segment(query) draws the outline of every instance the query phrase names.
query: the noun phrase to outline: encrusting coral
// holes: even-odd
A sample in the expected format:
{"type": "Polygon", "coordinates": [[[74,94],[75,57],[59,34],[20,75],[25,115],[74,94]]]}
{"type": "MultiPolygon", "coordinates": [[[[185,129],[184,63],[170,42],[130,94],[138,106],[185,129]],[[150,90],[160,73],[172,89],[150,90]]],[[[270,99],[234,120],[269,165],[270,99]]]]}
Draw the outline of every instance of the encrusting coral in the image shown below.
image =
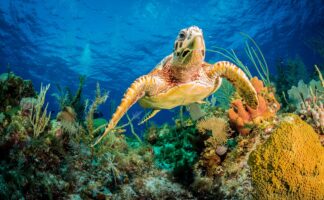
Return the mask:
{"type": "Polygon", "coordinates": [[[237,99],[233,101],[230,109],[228,113],[231,125],[232,125],[237,129],[239,133],[243,135],[247,135],[251,131],[251,127],[259,124],[265,120],[273,118],[276,114],[279,109],[280,109],[280,105],[276,99],[273,92],[268,88],[264,86],[262,81],[258,80],[258,77],[251,78],[251,82],[256,91],[258,95],[259,105],[257,109],[253,109],[246,105],[241,99],[237,99]]]}
{"type": "Polygon", "coordinates": [[[248,162],[251,167],[252,178],[256,199],[324,199],[324,149],[320,143],[317,135],[310,125],[301,120],[297,115],[289,114],[279,125],[279,126],[265,143],[257,148],[250,156],[248,162]]]}

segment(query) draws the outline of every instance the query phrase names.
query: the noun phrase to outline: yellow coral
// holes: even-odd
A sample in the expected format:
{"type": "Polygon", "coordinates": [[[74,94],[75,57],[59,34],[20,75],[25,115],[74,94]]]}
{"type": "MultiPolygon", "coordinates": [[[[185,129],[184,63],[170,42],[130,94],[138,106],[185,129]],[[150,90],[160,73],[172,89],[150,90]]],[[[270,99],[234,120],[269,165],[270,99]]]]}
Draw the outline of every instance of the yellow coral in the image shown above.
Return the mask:
{"type": "Polygon", "coordinates": [[[256,199],[324,199],[324,149],[321,145],[317,135],[310,125],[301,120],[297,115],[290,115],[287,119],[282,122],[266,143],[260,146],[250,155],[248,163],[251,167],[252,179],[256,194],[256,199]]]}

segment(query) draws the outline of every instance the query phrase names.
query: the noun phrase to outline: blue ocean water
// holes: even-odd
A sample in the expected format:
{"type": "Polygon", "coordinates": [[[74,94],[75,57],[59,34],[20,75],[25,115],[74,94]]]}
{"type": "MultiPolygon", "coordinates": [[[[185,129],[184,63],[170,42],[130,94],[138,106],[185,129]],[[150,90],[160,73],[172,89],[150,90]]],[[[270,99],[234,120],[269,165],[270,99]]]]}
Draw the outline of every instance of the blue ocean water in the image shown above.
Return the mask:
{"type": "MultiPolygon", "coordinates": [[[[95,1],[77,0],[49,0],[45,1],[27,0],[1,0],[0,5],[0,72],[6,72],[8,64],[12,71],[26,79],[31,79],[38,91],[41,83],[52,84],[49,94],[56,92],[55,87],[56,83],[76,90],[78,86],[78,77],[85,74],[87,78],[85,83],[84,94],[86,98],[94,99],[95,82],[99,82],[102,88],[110,92],[109,100],[101,108],[106,118],[110,118],[111,114],[110,105],[113,100],[118,105],[124,92],[131,83],[138,77],[149,72],[159,61],[172,52],[174,41],[180,29],[193,25],[199,26],[203,30],[207,48],[211,49],[215,46],[236,50],[239,55],[243,54],[243,39],[239,32],[245,32],[258,42],[269,64],[271,72],[275,73],[274,66],[277,60],[292,57],[299,55],[308,66],[312,67],[314,63],[323,63],[323,58],[305,44],[307,40],[324,31],[324,2],[320,0],[255,1],[251,0],[241,1],[237,0],[227,1],[212,0],[199,2],[194,0],[182,1],[169,0],[163,1],[150,1],[146,0],[134,1],[115,1],[99,0],[95,1]]],[[[164,112],[154,119],[160,122],[170,120],[173,112],[164,112]]],[[[208,53],[205,61],[212,62],[225,59],[214,53],[208,53]]],[[[54,98],[48,95],[51,110],[57,110],[58,108],[54,98]]],[[[141,109],[136,104],[130,113],[135,113],[141,109]]]]}

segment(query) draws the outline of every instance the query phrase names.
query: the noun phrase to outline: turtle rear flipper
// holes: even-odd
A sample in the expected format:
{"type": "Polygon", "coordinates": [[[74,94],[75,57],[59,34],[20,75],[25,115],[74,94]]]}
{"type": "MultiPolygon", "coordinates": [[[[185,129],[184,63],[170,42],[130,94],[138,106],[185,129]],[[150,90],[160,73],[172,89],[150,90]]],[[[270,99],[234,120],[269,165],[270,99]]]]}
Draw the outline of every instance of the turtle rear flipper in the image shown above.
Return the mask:
{"type": "Polygon", "coordinates": [[[154,109],[152,110],[146,115],[145,116],[141,121],[141,122],[137,124],[140,125],[141,125],[147,121],[155,116],[160,110],[158,109],[154,109]]]}
{"type": "Polygon", "coordinates": [[[207,73],[207,74],[210,78],[214,78],[219,76],[225,78],[232,83],[237,90],[239,94],[247,103],[251,108],[256,109],[258,106],[258,102],[257,93],[248,78],[245,74],[240,68],[233,64],[229,62],[225,61],[221,61],[216,63],[215,63],[207,73]]]}

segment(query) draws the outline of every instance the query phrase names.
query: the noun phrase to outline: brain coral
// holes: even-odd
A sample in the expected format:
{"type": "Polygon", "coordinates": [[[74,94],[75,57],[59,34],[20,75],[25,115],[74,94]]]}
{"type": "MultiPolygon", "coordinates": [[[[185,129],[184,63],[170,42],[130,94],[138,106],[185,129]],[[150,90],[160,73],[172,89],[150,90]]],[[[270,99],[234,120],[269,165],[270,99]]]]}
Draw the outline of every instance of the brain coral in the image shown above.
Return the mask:
{"type": "Polygon", "coordinates": [[[289,115],[279,126],[265,143],[257,148],[250,156],[248,162],[251,168],[252,180],[255,190],[256,199],[324,199],[324,147],[321,146],[318,136],[314,131],[311,126],[304,122],[297,115],[289,115]]]}

